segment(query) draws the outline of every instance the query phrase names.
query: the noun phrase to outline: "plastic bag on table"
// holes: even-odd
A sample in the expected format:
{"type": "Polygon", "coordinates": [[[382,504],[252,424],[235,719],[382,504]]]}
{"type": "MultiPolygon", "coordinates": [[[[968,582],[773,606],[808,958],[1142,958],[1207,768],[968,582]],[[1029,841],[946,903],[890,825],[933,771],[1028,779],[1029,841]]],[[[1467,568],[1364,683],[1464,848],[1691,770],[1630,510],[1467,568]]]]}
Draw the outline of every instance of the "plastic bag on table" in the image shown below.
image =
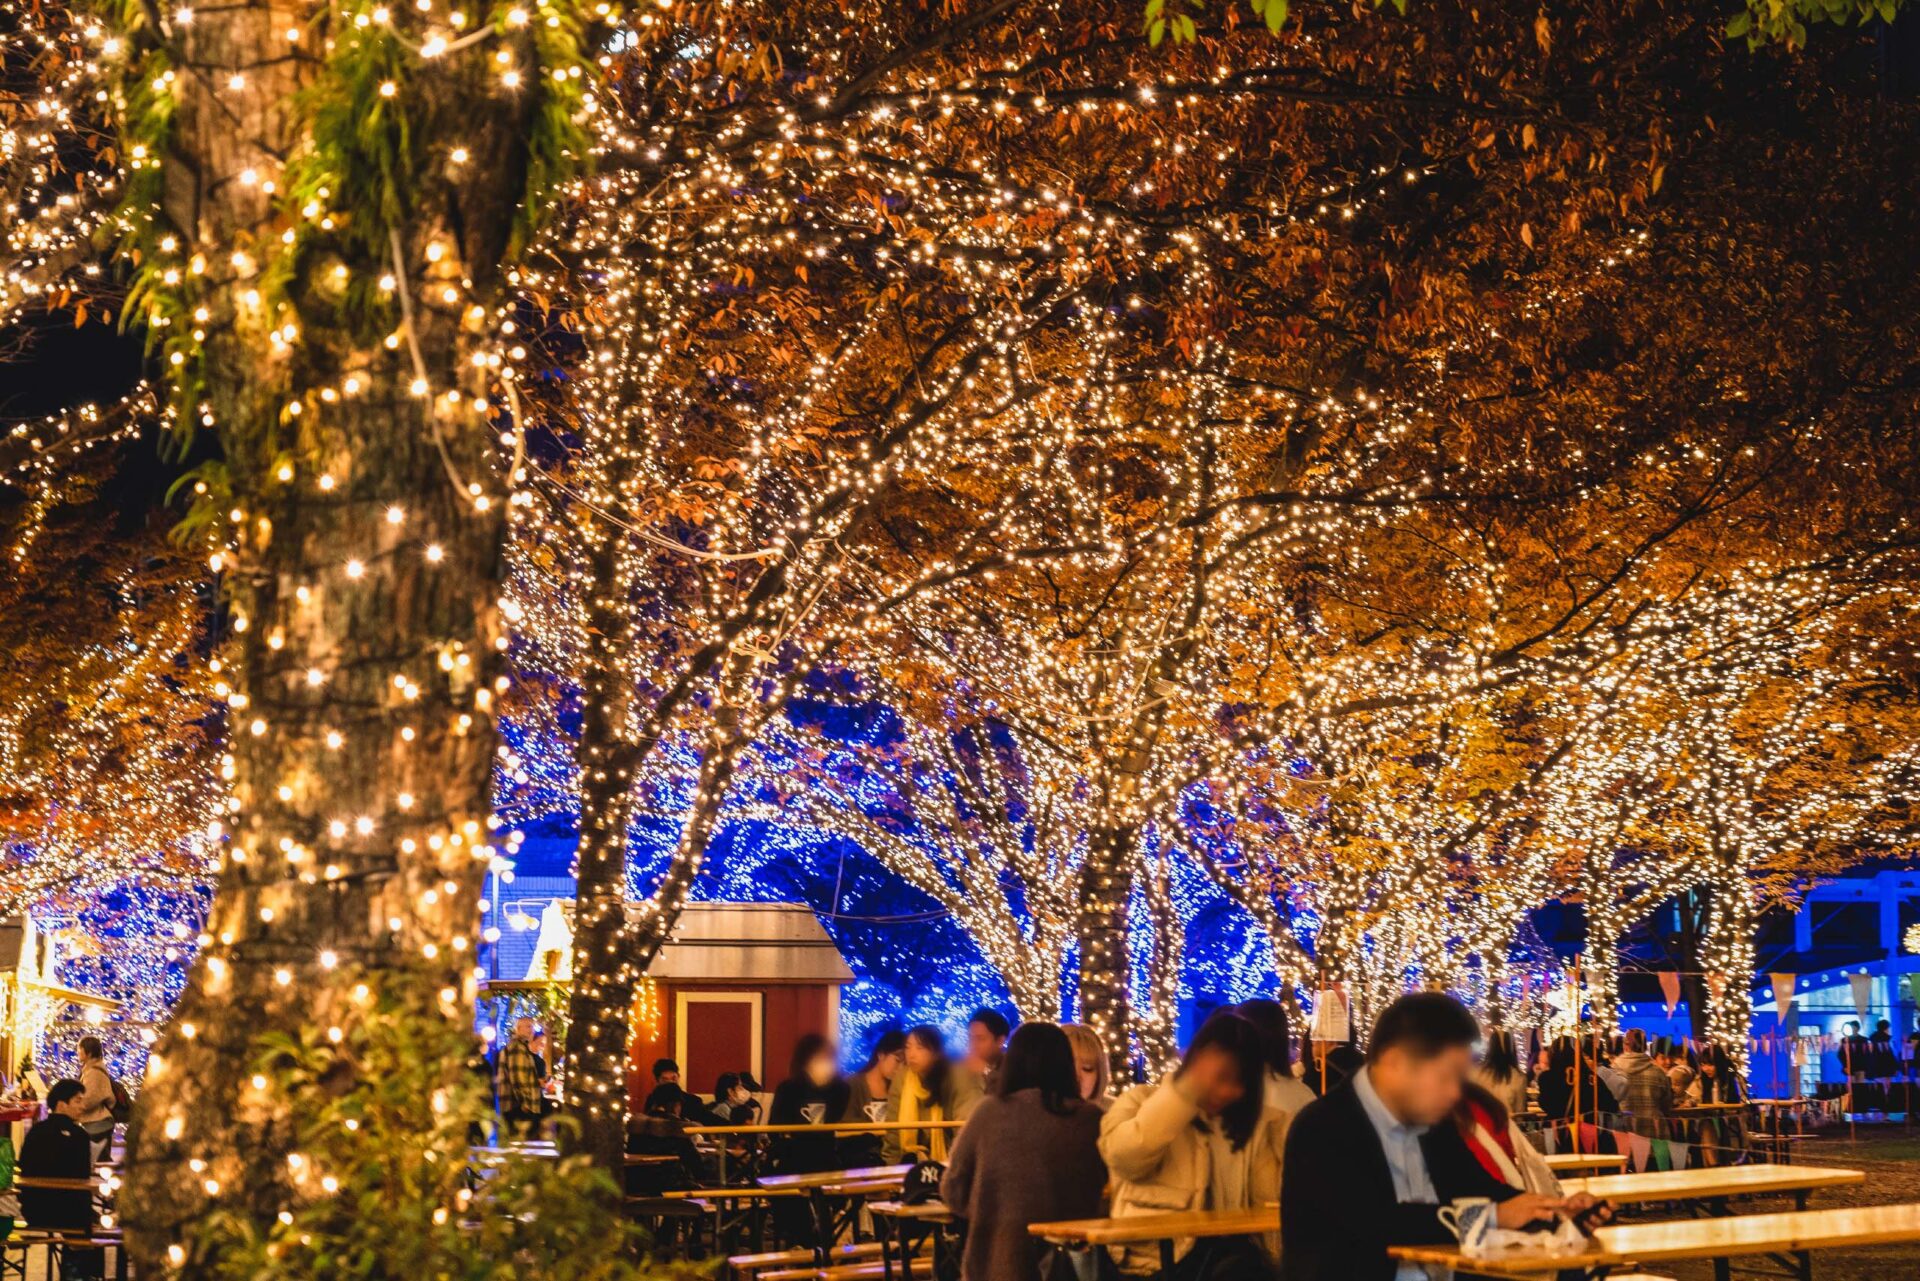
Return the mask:
{"type": "Polygon", "coordinates": [[[1549,1254],[1575,1253],[1587,1248],[1590,1240],[1570,1219],[1560,1218],[1551,1232],[1513,1230],[1493,1228],[1471,1248],[1462,1248],[1469,1257],[1484,1258],[1519,1252],[1549,1254]]]}

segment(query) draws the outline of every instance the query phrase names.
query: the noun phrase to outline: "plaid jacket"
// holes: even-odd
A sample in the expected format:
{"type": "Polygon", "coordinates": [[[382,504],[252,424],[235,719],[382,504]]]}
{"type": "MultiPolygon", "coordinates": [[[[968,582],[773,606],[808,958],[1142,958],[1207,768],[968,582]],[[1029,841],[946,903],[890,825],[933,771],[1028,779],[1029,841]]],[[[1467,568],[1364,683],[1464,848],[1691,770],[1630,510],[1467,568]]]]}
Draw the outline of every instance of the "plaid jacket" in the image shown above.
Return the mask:
{"type": "Polygon", "coordinates": [[[518,1037],[511,1037],[499,1056],[496,1087],[499,1109],[503,1115],[538,1115],[541,1110],[540,1083],[530,1043],[518,1037]]]}
{"type": "Polygon", "coordinates": [[[1624,1077],[1625,1090],[1620,1099],[1621,1106],[1632,1118],[1631,1127],[1634,1133],[1647,1137],[1662,1137],[1666,1134],[1665,1119],[1671,1116],[1673,1105],[1672,1085],[1669,1076],[1645,1054],[1631,1051],[1614,1056],[1613,1067],[1624,1077]]]}

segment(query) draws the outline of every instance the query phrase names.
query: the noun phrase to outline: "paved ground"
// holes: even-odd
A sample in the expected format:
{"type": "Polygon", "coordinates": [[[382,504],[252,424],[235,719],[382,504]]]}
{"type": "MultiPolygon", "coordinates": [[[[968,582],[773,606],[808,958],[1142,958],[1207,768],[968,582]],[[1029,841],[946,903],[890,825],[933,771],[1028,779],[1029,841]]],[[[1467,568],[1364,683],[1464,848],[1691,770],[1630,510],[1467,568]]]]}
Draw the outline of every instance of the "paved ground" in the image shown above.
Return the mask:
{"type": "MultiPolygon", "coordinates": [[[[1864,1185],[1815,1193],[1809,1207],[1920,1201],[1920,1124],[1910,1131],[1898,1125],[1887,1127],[1859,1127],[1853,1140],[1844,1129],[1831,1130],[1797,1145],[1796,1162],[1804,1164],[1839,1165],[1866,1170],[1868,1178],[1864,1185]]],[[[1813,1256],[1817,1281],[1920,1281],[1920,1246],[1823,1253],[1813,1256]]],[[[1676,1263],[1653,1269],[1687,1281],[1710,1281],[1713,1275],[1711,1263],[1676,1263]]],[[[1735,1278],[1779,1273],[1769,1260],[1753,1258],[1734,1260],[1735,1278]]],[[[1787,1197],[1746,1201],[1754,1212],[1792,1208],[1787,1197]]]]}

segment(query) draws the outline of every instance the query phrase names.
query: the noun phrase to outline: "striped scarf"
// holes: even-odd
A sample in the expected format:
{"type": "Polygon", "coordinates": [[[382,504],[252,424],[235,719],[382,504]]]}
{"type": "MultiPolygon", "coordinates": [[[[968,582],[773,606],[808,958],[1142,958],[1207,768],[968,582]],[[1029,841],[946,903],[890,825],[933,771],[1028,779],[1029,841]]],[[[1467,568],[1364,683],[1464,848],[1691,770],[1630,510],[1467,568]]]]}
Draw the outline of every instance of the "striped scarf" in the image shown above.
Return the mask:
{"type": "Polygon", "coordinates": [[[1519,1166],[1510,1127],[1499,1124],[1494,1116],[1477,1102],[1469,1100],[1465,1104],[1467,1115],[1460,1119],[1460,1130],[1468,1148],[1478,1162],[1491,1176],[1512,1187],[1526,1190],[1526,1180],[1519,1166]]]}

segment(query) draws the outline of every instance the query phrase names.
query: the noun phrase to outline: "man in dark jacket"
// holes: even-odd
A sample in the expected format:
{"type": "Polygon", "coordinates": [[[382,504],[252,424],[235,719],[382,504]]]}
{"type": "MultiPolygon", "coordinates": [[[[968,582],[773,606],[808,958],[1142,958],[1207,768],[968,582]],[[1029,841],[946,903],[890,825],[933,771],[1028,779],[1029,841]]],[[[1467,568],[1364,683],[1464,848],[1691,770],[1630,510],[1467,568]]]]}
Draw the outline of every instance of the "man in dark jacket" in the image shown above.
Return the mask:
{"type": "Polygon", "coordinates": [[[1549,1199],[1508,1186],[1482,1169],[1447,1118],[1458,1101],[1478,1030],[1470,1013],[1450,996],[1423,992],[1397,1000],[1377,1021],[1364,1066],[1348,1083],[1302,1109],[1288,1132],[1282,1183],[1282,1263],[1286,1281],[1425,1281],[1428,1272],[1418,1264],[1398,1264],[1387,1255],[1389,1245],[1450,1245],[1455,1239],[1438,1218],[1439,1208],[1457,1197],[1480,1197],[1495,1201],[1497,1225],[1509,1229],[1583,1209],[1591,1198],[1549,1199]]]}
{"type": "MultiPolygon", "coordinates": [[[[16,1168],[20,1180],[71,1180],[86,1183],[92,1181],[92,1140],[78,1118],[85,1109],[83,1086],[74,1079],[56,1081],[45,1098],[50,1113],[30,1129],[23,1143],[16,1168]]],[[[90,1235],[95,1227],[92,1193],[86,1188],[63,1189],[24,1186],[19,1189],[22,1212],[28,1226],[34,1229],[90,1235]]],[[[103,1258],[97,1249],[68,1247],[62,1250],[61,1281],[101,1277],[103,1258]]]]}

